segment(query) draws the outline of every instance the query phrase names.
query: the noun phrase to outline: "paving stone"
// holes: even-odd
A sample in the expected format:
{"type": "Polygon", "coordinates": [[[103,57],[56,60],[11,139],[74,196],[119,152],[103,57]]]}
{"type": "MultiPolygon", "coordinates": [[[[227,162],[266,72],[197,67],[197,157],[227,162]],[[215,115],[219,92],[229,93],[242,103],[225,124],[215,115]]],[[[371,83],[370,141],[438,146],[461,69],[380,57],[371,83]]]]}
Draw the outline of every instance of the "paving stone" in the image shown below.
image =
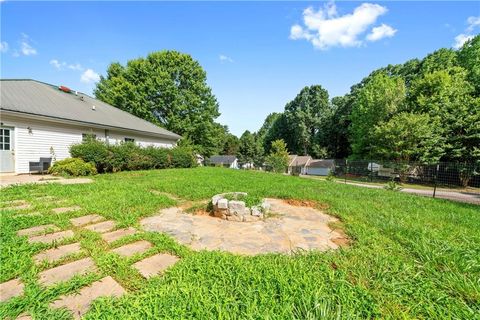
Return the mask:
{"type": "Polygon", "coordinates": [[[39,212],[31,212],[27,213],[23,213],[17,214],[14,216],[13,217],[13,218],[30,217],[39,216],[43,215],[39,212]]]}
{"type": "Polygon", "coordinates": [[[39,274],[39,283],[45,285],[51,285],[60,282],[66,281],[70,279],[76,275],[84,275],[88,273],[96,270],[94,262],[91,258],[83,258],[85,259],[78,260],[50,269],[44,271],[39,274]]]}
{"type": "Polygon", "coordinates": [[[46,231],[52,232],[60,230],[58,227],[52,224],[49,224],[45,225],[37,226],[17,231],[17,235],[20,236],[31,236],[41,234],[45,232],[46,231]]]}
{"type": "Polygon", "coordinates": [[[63,213],[75,211],[81,210],[81,207],[77,206],[73,206],[69,207],[64,207],[56,208],[52,209],[53,212],[58,214],[59,213],[63,213]]]}
{"type": "Polygon", "coordinates": [[[50,307],[55,308],[65,308],[70,311],[75,319],[80,319],[89,309],[94,300],[101,297],[119,297],[126,293],[123,287],[119,284],[111,277],[108,276],[91,284],[90,286],[82,288],[78,294],[71,294],[60,297],[60,299],[55,301],[50,304],[50,307]]]}
{"type": "Polygon", "coordinates": [[[0,284],[0,302],[6,301],[13,297],[20,296],[23,292],[24,286],[22,282],[18,279],[14,279],[0,284]]]}
{"type": "Polygon", "coordinates": [[[171,266],[175,264],[179,259],[178,257],[172,255],[166,254],[156,254],[156,255],[146,258],[138,262],[133,265],[145,278],[149,278],[156,275],[171,266]]]}
{"type": "Polygon", "coordinates": [[[6,210],[21,210],[30,208],[31,206],[27,201],[23,200],[13,200],[11,201],[6,201],[1,203],[2,207],[1,209],[6,210]]]}
{"type": "Polygon", "coordinates": [[[81,226],[93,223],[99,222],[104,220],[105,219],[101,216],[96,214],[90,214],[92,215],[88,215],[70,219],[71,224],[78,227],[81,226]]]}
{"type": "Polygon", "coordinates": [[[136,233],[136,229],[130,227],[128,228],[120,229],[118,230],[102,234],[102,239],[108,243],[111,243],[125,236],[132,235],[136,233]]]}
{"type": "Polygon", "coordinates": [[[35,262],[39,263],[45,260],[49,262],[54,262],[61,259],[62,258],[71,254],[80,252],[81,248],[79,243],[75,243],[71,244],[65,245],[55,248],[49,249],[38,254],[33,257],[35,262]]]}
{"type": "Polygon", "coordinates": [[[64,239],[69,238],[74,236],[74,232],[71,230],[64,230],[66,231],[62,231],[54,233],[43,235],[34,236],[29,238],[28,241],[31,243],[38,243],[36,242],[43,243],[51,243],[55,241],[60,241],[64,239]]]}
{"type": "Polygon", "coordinates": [[[86,226],[84,228],[89,230],[92,231],[102,233],[110,231],[115,228],[116,224],[115,221],[109,220],[107,221],[101,222],[99,223],[86,226]]]}
{"type": "Polygon", "coordinates": [[[130,257],[138,253],[142,253],[146,251],[152,247],[152,245],[150,242],[143,240],[125,245],[112,250],[112,252],[114,252],[118,254],[126,257],[130,257]]]}

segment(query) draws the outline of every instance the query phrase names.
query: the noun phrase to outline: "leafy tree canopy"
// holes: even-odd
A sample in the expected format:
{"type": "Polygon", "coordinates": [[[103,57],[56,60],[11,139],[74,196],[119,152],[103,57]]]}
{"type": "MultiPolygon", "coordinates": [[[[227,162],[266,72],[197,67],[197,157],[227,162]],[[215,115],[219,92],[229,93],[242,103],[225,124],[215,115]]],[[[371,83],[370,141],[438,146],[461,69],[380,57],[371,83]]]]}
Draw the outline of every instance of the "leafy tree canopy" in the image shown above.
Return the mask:
{"type": "Polygon", "coordinates": [[[222,129],[220,125],[213,121],[219,116],[218,105],[216,99],[206,81],[206,73],[197,61],[189,55],[174,51],[161,51],[151,53],[147,57],[130,60],[125,66],[115,62],[108,67],[107,76],[100,79],[94,92],[97,98],[141,118],[166,128],[189,139],[199,147],[199,152],[208,155],[216,152],[218,148],[218,139],[222,129]]]}

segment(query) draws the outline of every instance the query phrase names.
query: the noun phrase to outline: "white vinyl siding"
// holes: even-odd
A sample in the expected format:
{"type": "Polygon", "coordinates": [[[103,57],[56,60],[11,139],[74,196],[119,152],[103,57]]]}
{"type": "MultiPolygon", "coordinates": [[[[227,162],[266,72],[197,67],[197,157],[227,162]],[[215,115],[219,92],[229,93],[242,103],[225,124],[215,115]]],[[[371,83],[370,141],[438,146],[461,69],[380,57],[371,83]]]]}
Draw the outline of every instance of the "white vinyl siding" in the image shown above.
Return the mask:
{"type": "MultiPolygon", "coordinates": [[[[82,142],[82,135],[86,133],[95,135],[98,140],[106,141],[106,132],[104,129],[84,127],[47,121],[8,116],[2,114],[1,119],[2,125],[7,126],[14,127],[15,141],[15,173],[29,173],[29,162],[34,161],[38,161],[40,157],[51,157],[60,160],[70,157],[69,151],[70,145],[82,142]]],[[[109,143],[119,143],[127,136],[135,139],[135,143],[141,146],[153,145],[157,147],[174,147],[177,141],[151,137],[137,136],[131,133],[114,132],[108,130],[109,143]]]]}

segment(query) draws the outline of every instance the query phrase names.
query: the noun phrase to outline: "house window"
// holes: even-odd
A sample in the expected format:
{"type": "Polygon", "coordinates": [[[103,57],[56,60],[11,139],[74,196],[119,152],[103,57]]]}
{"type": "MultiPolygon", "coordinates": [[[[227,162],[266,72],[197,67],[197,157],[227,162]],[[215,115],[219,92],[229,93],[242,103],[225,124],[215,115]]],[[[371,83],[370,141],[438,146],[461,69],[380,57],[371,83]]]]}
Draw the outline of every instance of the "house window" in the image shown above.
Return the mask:
{"type": "Polygon", "coordinates": [[[0,150],[10,150],[10,130],[8,129],[0,129],[0,150]]]}
{"type": "Polygon", "coordinates": [[[135,139],[126,137],[124,139],[125,142],[135,142],[135,139]]]}
{"type": "Polygon", "coordinates": [[[96,135],[95,134],[87,133],[82,133],[82,141],[87,141],[91,139],[94,140],[96,139],[96,135]]]}

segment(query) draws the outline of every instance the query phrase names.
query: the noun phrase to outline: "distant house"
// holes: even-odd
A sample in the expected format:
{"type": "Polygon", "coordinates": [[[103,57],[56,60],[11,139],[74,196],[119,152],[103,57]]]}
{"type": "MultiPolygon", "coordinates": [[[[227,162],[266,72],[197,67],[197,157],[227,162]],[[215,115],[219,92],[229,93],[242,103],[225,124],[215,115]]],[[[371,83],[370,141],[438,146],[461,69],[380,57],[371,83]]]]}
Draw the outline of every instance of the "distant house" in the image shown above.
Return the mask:
{"type": "Polygon", "coordinates": [[[322,159],[314,159],[309,162],[306,172],[307,175],[327,176],[331,171],[332,173],[335,169],[335,162],[334,160],[322,159]]]}
{"type": "Polygon", "coordinates": [[[70,157],[69,149],[72,144],[80,143],[84,139],[90,136],[108,143],[118,143],[124,141],[131,141],[141,146],[152,146],[169,148],[175,146],[180,137],[176,134],[108,104],[82,93],[74,91],[62,86],[56,86],[33,80],[0,80],[0,115],[1,119],[0,136],[0,172],[29,173],[33,163],[53,158],[59,160],[70,157]]]}
{"type": "Polygon", "coordinates": [[[215,155],[210,157],[207,161],[208,165],[213,166],[222,166],[227,168],[238,169],[239,169],[238,160],[236,156],[232,155],[215,155]]]}
{"type": "Polygon", "coordinates": [[[311,160],[312,160],[311,156],[307,156],[289,155],[289,162],[287,172],[288,174],[297,173],[302,174],[306,174],[308,165],[311,160]]]}

